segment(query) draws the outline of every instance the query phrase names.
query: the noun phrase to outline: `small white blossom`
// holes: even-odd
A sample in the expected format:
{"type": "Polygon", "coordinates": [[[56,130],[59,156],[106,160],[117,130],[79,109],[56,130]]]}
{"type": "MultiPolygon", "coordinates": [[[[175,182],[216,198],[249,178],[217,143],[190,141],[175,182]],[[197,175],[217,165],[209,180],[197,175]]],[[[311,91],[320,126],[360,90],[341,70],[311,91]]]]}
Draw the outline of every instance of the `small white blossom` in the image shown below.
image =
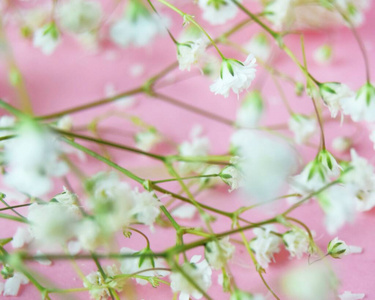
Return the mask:
{"type": "Polygon", "coordinates": [[[29,229],[24,227],[18,227],[16,233],[15,233],[11,242],[11,244],[13,248],[21,248],[32,241],[33,237],[29,229]]]}
{"type": "Polygon", "coordinates": [[[61,26],[66,30],[75,33],[81,33],[89,31],[95,29],[99,25],[102,16],[102,12],[100,3],[95,1],[75,0],[69,0],[71,1],[66,1],[59,5],[57,12],[61,26]]]}
{"type": "Polygon", "coordinates": [[[289,125],[289,129],[294,133],[296,143],[299,144],[303,144],[307,142],[316,132],[318,127],[317,122],[315,118],[311,118],[303,115],[297,114],[293,114],[290,119],[288,125],[289,125]]]}
{"type": "MultiPolygon", "coordinates": [[[[200,262],[201,256],[196,255],[191,258],[190,263],[185,263],[182,267],[183,271],[198,284],[201,289],[205,291],[210,287],[212,283],[211,279],[212,271],[208,263],[205,259],[200,262]]],[[[203,295],[185,278],[185,276],[178,272],[172,272],[170,276],[171,284],[171,288],[174,293],[180,292],[179,300],[189,300],[189,297],[192,297],[196,299],[201,299],[203,295]]]]}
{"type": "Polygon", "coordinates": [[[70,131],[72,129],[73,125],[73,121],[71,116],[69,115],[65,115],[57,121],[56,127],[59,129],[66,131],[70,131]]]}
{"type": "Polygon", "coordinates": [[[135,204],[131,211],[132,214],[137,221],[148,226],[152,226],[156,219],[160,213],[160,208],[161,204],[155,196],[154,192],[143,191],[145,192],[140,192],[137,190],[133,190],[133,195],[135,204]]]}
{"type": "Polygon", "coordinates": [[[40,49],[45,55],[51,55],[55,50],[58,45],[59,45],[60,41],[58,29],[57,29],[55,24],[51,23],[53,24],[48,24],[43,27],[40,28],[35,31],[33,37],[33,46],[40,49]]]}
{"type": "Polygon", "coordinates": [[[258,125],[261,118],[263,116],[264,108],[263,100],[260,92],[256,91],[252,91],[247,94],[245,98],[237,112],[236,123],[239,127],[245,127],[250,128],[254,127],[258,125]]]}
{"type": "Polygon", "coordinates": [[[35,255],[42,256],[42,257],[34,260],[38,262],[38,263],[42,265],[49,266],[52,264],[52,261],[47,258],[42,251],[38,250],[35,255]]]}
{"type": "Polygon", "coordinates": [[[276,232],[275,228],[271,225],[267,225],[260,228],[256,228],[252,230],[256,236],[250,243],[250,247],[252,248],[255,253],[256,260],[263,269],[267,268],[269,264],[273,259],[274,254],[280,252],[280,247],[281,239],[276,235],[271,232],[272,231],[276,232]]]}
{"type": "Polygon", "coordinates": [[[242,91],[247,90],[250,86],[255,77],[256,69],[256,60],[251,53],[243,63],[237,60],[230,59],[226,59],[222,61],[220,76],[210,87],[211,92],[216,94],[220,94],[227,98],[231,89],[235,94],[239,95],[242,91]]]}
{"type": "Polygon", "coordinates": [[[332,47],[326,43],[315,50],[314,55],[314,60],[318,63],[323,65],[328,64],[331,62],[333,54],[332,51],[332,47]]]}
{"type": "MultiPolygon", "coordinates": [[[[169,271],[155,270],[149,270],[154,268],[161,268],[165,267],[163,263],[160,259],[146,257],[140,266],[140,262],[141,256],[135,256],[133,257],[125,258],[122,260],[120,269],[123,274],[131,274],[136,273],[142,271],[140,275],[148,277],[164,277],[168,275],[169,271]],[[143,271],[144,270],[148,270],[148,271],[143,271]]],[[[122,254],[133,254],[137,251],[125,247],[120,250],[122,254]]],[[[135,278],[136,282],[141,285],[145,285],[149,282],[147,280],[140,278],[135,278]]]]}
{"type": "Polygon", "coordinates": [[[274,24],[277,29],[281,29],[285,27],[289,27],[293,22],[294,20],[294,15],[293,4],[294,0],[275,0],[270,2],[269,3],[265,9],[267,19],[272,23],[274,24]]]}
{"type": "Polygon", "coordinates": [[[24,285],[29,283],[29,279],[24,275],[22,273],[16,272],[15,272],[13,276],[13,277],[7,279],[4,286],[3,296],[17,296],[21,285],[24,285]]]}
{"type": "Polygon", "coordinates": [[[213,269],[215,269],[219,270],[224,267],[229,259],[231,259],[234,254],[235,248],[235,246],[229,242],[229,237],[224,238],[217,241],[212,241],[206,244],[205,249],[205,257],[213,269]]]}
{"type": "Polygon", "coordinates": [[[357,246],[349,246],[343,241],[338,239],[338,237],[335,237],[334,239],[330,241],[327,247],[327,251],[330,256],[334,258],[341,258],[342,256],[357,253],[362,253],[362,248],[361,248],[357,246]]]}
{"type": "Polygon", "coordinates": [[[199,0],[198,3],[203,12],[203,19],[204,19],[213,25],[219,25],[224,24],[235,17],[238,11],[237,7],[232,1],[228,0],[199,0]]]}
{"type": "Polygon", "coordinates": [[[236,167],[232,166],[228,166],[223,169],[220,174],[221,179],[228,185],[230,186],[229,192],[230,192],[237,189],[242,186],[243,182],[242,181],[243,177],[240,172],[236,167]]]}
{"type": "Polygon", "coordinates": [[[343,153],[346,152],[352,147],[353,143],[352,139],[348,137],[340,136],[338,137],[336,137],[332,142],[332,147],[335,151],[343,153]]]}
{"type": "Polygon", "coordinates": [[[152,128],[148,129],[140,132],[138,132],[135,136],[136,147],[143,151],[149,151],[159,143],[160,143],[162,139],[161,136],[156,129],[152,128]]]}
{"type": "Polygon", "coordinates": [[[359,293],[355,294],[351,293],[353,292],[345,291],[343,294],[339,295],[340,300],[357,300],[364,299],[365,295],[365,294],[362,293],[358,294],[359,293]]]}
{"type": "Polygon", "coordinates": [[[201,56],[203,55],[205,48],[205,43],[203,39],[199,39],[195,41],[188,41],[177,45],[177,57],[179,64],[179,69],[182,70],[186,70],[190,71],[191,67],[192,64],[196,64],[201,56]]]}
{"type": "Polygon", "coordinates": [[[325,83],[320,86],[320,93],[324,103],[329,109],[331,113],[331,117],[334,118],[336,117],[338,113],[342,108],[342,103],[346,101],[346,99],[352,99],[354,96],[354,92],[346,85],[341,83],[329,82],[330,83],[325,83]]]}
{"type": "Polygon", "coordinates": [[[310,244],[309,236],[304,232],[300,230],[292,230],[283,234],[283,239],[286,246],[286,248],[289,252],[291,257],[297,257],[299,260],[303,255],[304,253],[308,253],[310,244]]]}
{"type": "Polygon", "coordinates": [[[262,33],[258,33],[250,40],[249,44],[244,47],[257,58],[264,62],[266,62],[269,58],[271,54],[271,47],[270,43],[266,34],[262,33]]]}
{"type": "Polygon", "coordinates": [[[182,219],[193,219],[197,211],[197,208],[194,206],[190,204],[187,204],[179,206],[171,212],[172,216],[175,217],[182,219]]]}

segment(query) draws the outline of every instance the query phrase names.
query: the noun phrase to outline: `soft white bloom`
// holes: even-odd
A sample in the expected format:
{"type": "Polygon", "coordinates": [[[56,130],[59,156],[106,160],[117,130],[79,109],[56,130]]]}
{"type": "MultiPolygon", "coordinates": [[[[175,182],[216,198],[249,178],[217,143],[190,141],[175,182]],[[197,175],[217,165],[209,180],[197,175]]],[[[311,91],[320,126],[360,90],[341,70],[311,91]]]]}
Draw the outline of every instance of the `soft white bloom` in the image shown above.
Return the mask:
{"type": "MultiPolygon", "coordinates": [[[[179,153],[181,156],[192,157],[201,157],[207,156],[210,149],[210,142],[208,138],[204,136],[201,136],[202,128],[199,126],[195,126],[192,130],[190,135],[191,139],[191,142],[187,141],[183,142],[179,147],[179,153]]],[[[194,171],[199,171],[205,165],[201,163],[187,162],[180,162],[179,165],[180,171],[184,174],[194,171]]]]}
{"type": "Polygon", "coordinates": [[[72,129],[73,125],[73,120],[71,116],[69,115],[65,115],[57,121],[56,127],[59,129],[66,131],[70,131],[72,129]]]}
{"type": "Polygon", "coordinates": [[[43,195],[50,191],[53,185],[51,177],[58,177],[64,175],[69,169],[64,161],[60,161],[58,157],[60,153],[58,142],[54,134],[45,128],[31,121],[22,121],[16,132],[18,136],[9,141],[5,146],[5,161],[9,171],[4,175],[4,182],[9,185],[14,187],[18,190],[27,194],[38,197],[43,195]]]}
{"type": "Polygon", "coordinates": [[[335,290],[337,285],[337,280],[333,272],[323,264],[315,264],[307,265],[295,268],[287,273],[283,274],[283,280],[282,285],[286,298],[286,299],[305,300],[331,299],[331,296],[335,290]]]}
{"type": "Polygon", "coordinates": [[[334,157],[329,151],[325,150],[321,150],[316,158],[318,162],[322,167],[324,172],[326,173],[328,177],[336,177],[340,175],[341,168],[334,157]]]}
{"type": "Polygon", "coordinates": [[[229,260],[233,257],[235,249],[235,246],[229,242],[229,236],[222,239],[216,241],[212,241],[206,244],[205,249],[205,257],[213,269],[215,269],[219,270],[225,266],[228,260],[229,260]]]}
{"type": "Polygon", "coordinates": [[[135,137],[136,147],[143,151],[149,151],[159,143],[161,142],[162,138],[161,136],[155,128],[149,128],[149,129],[139,132],[135,135],[135,137]]]}
{"type": "Polygon", "coordinates": [[[352,147],[353,143],[352,139],[348,137],[340,136],[338,137],[336,137],[332,142],[332,147],[335,151],[343,153],[347,151],[352,147]]]}
{"type": "Polygon", "coordinates": [[[250,247],[252,248],[255,253],[256,259],[260,266],[265,269],[273,259],[274,254],[280,252],[280,247],[281,239],[276,235],[271,232],[276,232],[275,228],[271,225],[267,225],[260,228],[256,228],[252,230],[256,236],[250,243],[250,247]]]}
{"type": "Polygon", "coordinates": [[[346,99],[352,99],[355,95],[353,91],[346,85],[341,83],[331,82],[321,84],[320,89],[320,93],[324,103],[329,109],[331,113],[331,117],[334,118],[336,117],[338,113],[342,108],[342,103],[346,101],[346,99]]]}
{"type": "Polygon", "coordinates": [[[48,24],[38,29],[34,32],[33,39],[33,46],[40,49],[45,55],[51,55],[59,44],[60,42],[59,33],[57,28],[55,24],[51,23],[53,24],[48,24]]]}
{"type": "Polygon", "coordinates": [[[157,35],[166,33],[165,27],[168,27],[170,20],[163,16],[161,21],[160,16],[149,12],[147,8],[139,1],[128,1],[127,15],[113,24],[110,29],[110,37],[112,41],[120,46],[125,47],[132,45],[136,47],[143,47],[150,43],[157,35]]]}
{"type": "Polygon", "coordinates": [[[331,46],[327,44],[325,44],[316,49],[313,56],[315,61],[320,64],[324,65],[330,63],[332,59],[333,55],[331,46]]]}
{"type": "Polygon", "coordinates": [[[240,107],[237,112],[236,120],[236,124],[240,127],[245,127],[250,128],[254,127],[258,125],[261,118],[263,116],[264,108],[263,100],[260,92],[256,91],[250,91],[246,96],[240,107]]]}
{"type": "Polygon", "coordinates": [[[24,227],[18,227],[16,233],[15,233],[11,242],[12,247],[15,248],[21,248],[25,245],[31,242],[33,238],[32,234],[31,234],[29,229],[24,227]]]}
{"type": "Polygon", "coordinates": [[[74,236],[75,225],[76,227],[78,220],[77,214],[66,206],[56,202],[50,202],[47,204],[39,204],[35,203],[30,206],[28,216],[27,218],[30,223],[30,229],[36,241],[37,242],[44,245],[48,245],[58,243],[63,243],[74,236]]]}
{"type": "Polygon", "coordinates": [[[223,24],[232,19],[237,15],[238,9],[236,5],[232,1],[228,0],[215,1],[207,0],[199,0],[198,3],[203,12],[203,19],[204,19],[213,25],[219,25],[223,24]]]}
{"type": "Polygon", "coordinates": [[[38,250],[36,253],[36,255],[40,256],[44,256],[41,258],[35,259],[39,264],[43,265],[48,266],[52,264],[52,261],[47,258],[42,251],[38,250]]]}
{"type": "Polygon", "coordinates": [[[375,122],[375,87],[371,84],[367,83],[362,87],[361,87],[357,94],[350,98],[343,98],[341,102],[342,107],[344,114],[351,116],[352,120],[356,122],[360,121],[375,122]]]}
{"type": "Polygon", "coordinates": [[[182,70],[186,70],[190,71],[191,67],[192,64],[196,64],[201,56],[202,56],[205,50],[206,45],[203,39],[199,39],[195,41],[188,41],[177,45],[177,57],[179,64],[179,69],[182,70]]]}
{"type": "Polygon", "coordinates": [[[255,77],[256,69],[256,60],[251,53],[243,63],[237,60],[231,59],[224,59],[222,62],[220,76],[210,87],[211,92],[222,95],[228,98],[230,90],[231,90],[238,95],[243,91],[248,89],[255,77]]]}
{"type": "Polygon", "coordinates": [[[13,276],[13,277],[7,279],[5,283],[4,288],[3,296],[17,296],[18,293],[21,285],[24,285],[29,283],[29,282],[28,278],[21,273],[17,272],[15,272],[13,276]]]}
{"type": "Polygon", "coordinates": [[[78,240],[76,244],[68,244],[68,248],[70,246],[70,251],[78,253],[82,248],[89,251],[95,251],[99,246],[106,245],[108,241],[111,236],[112,230],[108,228],[109,234],[101,224],[90,218],[85,218],[76,226],[75,231],[75,235],[78,240]]]}
{"type": "Polygon", "coordinates": [[[325,225],[328,233],[333,234],[339,229],[347,222],[353,222],[356,214],[356,208],[355,191],[349,186],[342,186],[336,185],[329,188],[318,195],[319,203],[325,213],[325,225]]]}
{"type": "Polygon", "coordinates": [[[66,30],[75,33],[81,33],[96,29],[100,23],[102,12],[100,3],[96,1],[74,0],[69,0],[71,1],[66,1],[59,5],[57,12],[61,26],[66,30]]]}
{"type": "Polygon", "coordinates": [[[146,191],[140,192],[137,190],[133,190],[132,192],[134,199],[134,206],[131,211],[132,214],[136,221],[149,226],[153,226],[153,224],[160,213],[159,207],[163,204],[156,198],[154,193],[146,191]]]}
{"type": "Polygon", "coordinates": [[[64,191],[64,192],[59,194],[55,196],[54,197],[55,200],[62,205],[67,209],[71,210],[74,213],[78,215],[80,215],[80,210],[78,206],[78,198],[76,194],[72,193],[68,190],[67,190],[65,186],[63,187],[64,191]]]}
{"type": "Polygon", "coordinates": [[[270,2],[269,3],[265,9],[267,19],[272,23],[274,24],[277,29],[281,29],[285,27],[290,27],[294,20],[293,5],[294,0],[275,0],[270,2]]]}
{"type": "Polygon", "coordinates": [[[78,254],[81,250],[81,243],[79,241],[71,240],[73,241],[69,241],[67,245],[67,248],[70,255],[74,255],[78,254]]]}
{"type": "MultiPolygon", "coordinates": [[[[196,255],[191,258],[190,263],[186,263],[182,265],[182,268],[185,273],[197,283],[202,290],[207,291],[212,283],[211,279],[212,271],[208,263],[205,259],[200,262],[201,256],[196,255]]],[[[196,299],[201,299],[203,295],[186,279],[184,275],[176,271],[171,273],[170,277],[171,283],[171,288],[174,293],[180,292],[179,300],[189,300],[189,297],[192,297],[196,299]]]]}
{"type": "Polygon", "coordinates": [[[293,114],[290,119],[288,125],[289,125],[289,129],[294,133],[296,143],[299,144],[303,144],[307,142],[316,132],[318,127],[317,122],[315,118],[311,118],[307,116],[298,114],[293,114]]]}
{"type": "Polygon", "coordinates": [[[330,241],[327,247],[327,251],[330,256],[334,258],[340,258],[345,255],[362,253],[362,248],[357,246],[349,246],[343,241],[338,239],[338,237],[335,237],[334,239],[330,241]]]}
{"type": "Polygon", "coordinates": [[[340,300],[357,300],[364,299],[365,295],[365,294],[362,293],[358,294],[354,294],[351,292],[347,291],[346,290],[343,294],[339,295],[340,300]]]}
{"type": "Polygon", "coordinates": [[[357,211],[367,211],[371,209],[375,206],[375,173],[374,166],[367,161],[366,159],[359,156],[354,149],[351,149],[351,160],[349,165],[352,169],[343,175],[343,179],[344,183],[350,186],[353,190],[355,194],[356,206],[357,211]]]}
{"type": "Polygon", "coordinates": [[[190,204],[187,204],[179,206],[171,212],[172,216],[175,217],[182,219],[192,219],[195,215],[197,211],[197,208],[194,206],[190,204]]]}
{"type": "MultiPolygon", "coordinates": [[[[16,119],[12,116],[9,116],[5,115],[0,117],[0,128],[13,127],[15,124],[16,119]]],[[[11,130],[0,130],[0,138],[13,134],[11,130]]],[[[0,147],[2,147],[6,142],[6,140],[2,141],[0,141],[0,147]]]]}
{"type": "Polygon", "coordinates": [[[271,46],[267,36],[265,33],[259,33],[255,35],[254,35],[250,41],[245,47],[249,52],[253,54],[256,58],[262,60],[260,61],[266,62],[269,58],[271,54],[271,46]]]}
{"type": "MultiPolygon", "coordinates": [[[[350,22],[355,26],[357,26],[363,23],[364,19],[364,10],[366,10],[370,5],[370,1],[368,0],[334,0],[335,4],[346,17],[350,19],[350,22]]],[[[345,20],[341,20],[345,22],[347,21],[345,20]]]]}
{"type": "MultiPolygon", "coordinates": [[[[161,268],[165,267],[161,259],[151,258],[146,257],[143,261],[141,266],[140,263],[141,256],[135,256],[133,257],[125,258],[122,260],[120,269],[123,274],[131,274],[145,270],[148,270],[140,273],[140,275],[150,277],[164,277],[168,275],[169,271],[155,270],[149,270],[155,268],[161,268]]],[[[132,254],[137,253],[136,251],[125,247],[120,250],[122,254],[132,254]]],[[[139,278],[135,278],[136,282],[141,285],[145,285],[149,282],[147,280],[139,278]]]]}
{"type": "Polygon", "coordinates": [[[232,166],[228,166],[223,169],[220,174],[220,178],[228,185],[230,186],[229,192],[230,192],[237,189],[243,185],[243,177],[240,172],[236,167],[232,166]]]}
{"type": "Polygon", "coordinates": [[[301,230],[292,230],[283,234],[283,240],[285,244],[286,248],[289,252],[291,257],[297,257],[299,260],[303,255],[304,253],[308,253],[309,251],[310,242],[309,237],[306,232],[304,232],[301,230]]]}
{"type": "Polygon", "coordinates": [[[269,136],[265,134],[248,130],[239,130],[232,135],[231,144],[233,148],[240,157],[240,161],[236,164],[243,176],[243,185],[245,190],[258,201],[267,201],[277,196],[279,192],[286,182],[287,178],[296,170],[297,164],[296,156],[294,150],[286,143],[280,139],[275,137],[269,136]]]}

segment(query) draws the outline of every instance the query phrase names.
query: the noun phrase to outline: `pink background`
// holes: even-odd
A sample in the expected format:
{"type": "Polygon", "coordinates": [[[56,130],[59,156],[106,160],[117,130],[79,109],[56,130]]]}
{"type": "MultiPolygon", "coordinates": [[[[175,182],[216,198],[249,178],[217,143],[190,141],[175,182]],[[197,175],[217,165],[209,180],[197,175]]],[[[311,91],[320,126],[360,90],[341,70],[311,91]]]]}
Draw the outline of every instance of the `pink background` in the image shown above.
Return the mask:
{"type": "MultiPolygon", "coordinates": [[[[64,36],[63,42],[51,57],[45,56],[18,35],[14,28],[9,28],[8,33],[18,65],[24,76],[36,115],[43,115],[102,98],[106,84],[112,83],[118,92],[129,90],[141,84],[148,78],[176,59],[176,51],[174,45],[167,37],[159,39],[147,49],[119,49],[106,40],[98,53],[91,54],[81,48],[71,36],[64,36]],[[140,77],[131,76],[131,68],[138,64],[142,65],[145,71],[140,77]],[[115,60],[108,60],[112,52],[115,56],[115,60]]],[[[318,32],[306,32],[305,37],[309,70],[320,81],[343,81],[355,90],[365,82],[364,68],[358,47],[348,28],[341,28],[318,32]],[[334,62],[327,66],[317,65],[312,58],[313,51],[324,42],[332,42],[334,49],[334,62]]],[[[228,150],[230,134],[234,131],[229,127],[154,99],[141,95],[136,97],[136,106],[120,109],[127,113],[141,116],[143,120],[155,126],[170,139],[177,142],[186,140],[193,125],[201,124],[212,143],[212,154],[221,154],[228,150]]],[[[339,231],[338,236],[349,244],[364,247],[364,254],[347,256],[340,260],[330,259],[341,281],[340,293],[346,290],[366,294],[366,299],[375,299],[375,289],[373,285],[373,274],[375,267],[373,252],[375,245],[372,232],[375,225],[375,210],[359,214],[354,224],[349,224],[339,231]]],[[[189,73],[176,71],[172,74],[194,76],[175,85],[157,90],[182,101],[218,114],[233,120],[240,103],[232,93],[228,99],[213,95],[209,90],[210,80],[201,76],[196,68],[189,73]]],[[[239,287],[252,292],[266,292],[244,248],[237,246],[237,255],[231,263],[231,270],[239,287]]],[[[332,138],[339,135],[353,136],[357,151],[373,162],[374,155],[366,129],[356,127],[346,120],[343,128],[328,122],[326,127],[328,134],[327,145],[331,145],[332,138]]],[[[155,179],[161,179],[169,177],[160,165],[153,163],[150,171],[150,159],[133,156],[126,152],[113,151],[116,162],[140,175],[155,179]]],[[[332,237],[326,233],[323,224],[323,213],[316,203],[311,202],[292,213],[317,233],[317,243],[324,249],[332,237]]],[[[59,287],[82,287],[81,282],[69,263],[55,262],[53,266],[45,267],[35,263],[30,265],[34,269],[41,272],[59,287]]],[[[267,116],[261,123],[267,125],[283,123],[288,116],[271,79],[267,77],[262,90],[267,101],[267,116]]],[[[224,188],[202,193],[198,199],[208,204],[230,211],[237,207],[251,203],[248,199],[239,199],[234,193],[228,194],[224,188]]],[[[107,128],[104,136],[123,144],[132,145],[135,128],[127,121],[114,118],[102,126],[107,128]],[[123,130],[126,134],[120,134],[118,130],[123,130]]],[[[273,288],[280,294],[280,280],[284,272],[297,261],[289,261],[287,252],[283,250],[275,256],[277,263],[271,264],[265,276],[273,288]]],[[[359,30],[369,52],[371,69],[375,73],[374,44],[375,12],[372,8],[367,15],[367,21],[359,30]]],[[[173,230],[157,229],[155,233],[149,233],[153,251],[160,251],[175,243],[173,230]]],[[[171,299],[172,295],[168,286],[161,285],[157,290],[150,287],[136,287],[140,299],[171,299]]],[[[290,85],[282,85],[296,112],[312,113],[313,109],[307,97],[296,98],[290,85]]],[[[290,59],[275,47],[275,63],[278,68],[302,80],[302,76],[290,59]]],[[[3,59],[0,63],[0,97],[16,104],[15,93],[8,84],[6,67],[3,59]]],[[[73,115],[75,126],[85,125],[95,114],[119,108],[112,103],[95,109],[73,115]]],[[[121,245],[139,250],[144,246],[144,242],[135,232],[130,240],[119,239],[121,245]]],[[[21,288],[18,299],[40,299],[37,290],[30,284],[21,288]]],[[[237,41],[248,41],[258,29],[254,24],[234,35],[237,41]]],[[[229,294],[222,294],[217,283],[217,272],[213,272],[214,285],[208,292],[215,299],[229,299],[229,294]]],[[[1,238],[12,236],[17,226],[10,226],[8,221],[0,220],[1,238]]],[[[271,216],[285,206],[281,204],[271,212],[257,211],[246,214],[249,218],[260,219],[260,215],[271,216]]],[[[219,218],[214,227],[218,232],[230,229],[229,219],[219,218]]],[[[106,167],[100,163],[93,165],[90,157],[85,167],[88,175],[106,167]]],[[[287,44],[299,54],[299,35],[287,38],[287,44]]],[[[174,18],[172,30],[177,35],[181,28],[180,20],[171,12],[166,12],[174,18]]],[[[78,263],[86,273],[93,271],[95,266],[89,261],[83,261],[78,263]]],[[[222,46],[226,55],[242,60],[244,56],[222,46]]],[[[265,76],[265,71],[259,66],[255,88],[265,76]]],[[[304,148],[305,162],[313,156],[315,150],[304,148]]],[[[154,151],[173,153],[172,147],[161,146],[154,151]]],[[[214,36],[227,28],[223,26],[209,30],[214,36]]],[[[68,299],[66,295],[51,294],[52,299],[68,299]]],[[[339,159],[349,159],[347,154],[335,153],[339,159]]],[[[196,253],[204,254],[202,248],[189,252],[189,256],[196,253]]],[[[192,222],[181,221],[182,225],[198,224],[196,220],[192,222]]],[[[79,293],[80,299],[88,299],[87,293],[79,293]]],[[[246,19],[243,13],[238,13],[238,20],[246,19]]],[[[111,6],[109,1],[102,1],[107,9],[111,6]]],[[[299,263],[308,264],[305,256],[299,263]]],[[[252,232],[247,232],[248,239],[252,238],[252,232]]],[[[97,151],[97,146],[89,145],[97,151]]],[[[313,141],[318,142],[318,137],[313,141]]]]}

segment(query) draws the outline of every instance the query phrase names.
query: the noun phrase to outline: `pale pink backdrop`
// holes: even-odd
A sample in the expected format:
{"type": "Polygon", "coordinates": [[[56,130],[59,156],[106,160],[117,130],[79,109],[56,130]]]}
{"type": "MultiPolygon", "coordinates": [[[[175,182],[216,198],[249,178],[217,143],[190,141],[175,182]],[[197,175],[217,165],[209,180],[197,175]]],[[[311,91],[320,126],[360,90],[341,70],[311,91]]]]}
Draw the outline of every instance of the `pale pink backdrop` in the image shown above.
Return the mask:
{"type": "MultiPolygon", "coordinates": [[[[22,39],[14,28],[9,28],[8,33],[18,65],[23,73],[36,115],[47,114],[105,97],[105,86],[109,83],[113,84],[118,92],[126,91],[143,83],[148,78],[176,59],[176,51],[172,42],[166,37],[159,39],[147,49],[119,49],[106,40],[98,53],[88,54],[71,36],[64,36],[64,40],[53,55],[49,57],[42,55],[39,50],[33,48],[30,42],[22,39]],[[133,77],[131,69],[140,64],[145,71],[139,76],[133,77]]],[[[141,95],[135,97],[136,103],[132,108],[120,108],[112,104],[72,115],[76,126],[85,124],[96,114],[114,109],[141,116],[147,122],[154,125],[170,139],[179,142],[186,140],[193,125],[201,124],[212,143],[212,154],[221,154],[228,150],[230,134],[234,131],[229,127],[154,99],[141,95]]],[[[347,28],[315,32],[305,32],[305,38],[309,70],[319,81],[341,81],[356,89],[365,82],[364,67],[357,44],[347,28]],[[312,58],[313,51],[324,42],[333,43],[334,56],[333,64],[326,66],[317,65],[312,58]]],[[[349,244],[364,247],[364,254],[347,256],[340,260],[331,261],[341,281],[340,292],[345,290],[366,294],[366,299],[375,299],[373,274],[375,267],[373,229],[375,225],[375,210],[358,215],[356,222],[339,230],[338,236],[349,244]]],[[[193,69],[190,74],[196,74],[193,78],[159,90],[180,100],[234,120],[240,102],[234,94],[226,99],[212,94],[209,90],[210,80],[199,75],[199,70],[193,69]]],[[[231,264],[231,270],[239,287],[252,292],[267,293],[243,247],[237,247],[238,254],[231,264]]],[[[256,86],[264,85],[262,90],[267,101],[267,116],[262,123],[267,125],[285,122],[287,114],[272,81],[259,66],[256,86]]],[[[55,261],[51,267],[29,264],[34,269],[39,271],[59,287],[82,287],[81,282],[69,263],[55,261]]],[[[374,153],[366,130],[349,125],[342,127],[329,123],[326,127],[328,134],[328,147],[333,136],[344,135],[354,136],[357,151],[374,163],[374,153]]],[[[302,220],[316,232],[318,244],[324,248],[333,237],[326,233],[323,224],[323,213],[316,203],[310,202],[292,214],[302,220]]],[[[138,174],[155,180],[169,177],[160,165],[154,164],[151,171],[147,171],[150,160],[114,150],[116,162],[138,174]]],[[[249,204],[248,199],[239,199],[234,193],[228,194],[224,188],[202,194],[198,200],[230,211],[239,206],[249,204]]],[[[114,119],[102,125],[107,128],[105,137],[124,144],[133,145],[133,139],[130,133],[136,130],[128,121],[114,119]],[[121,135],[117,133],[119,129],[128,133],[121,135]]],[[[280,280],[284,272],[297,262],[288,260],[288,252],[284,250],[275,256],[277,262],[270,266],[265,277],[276,291],[280,294],[280,280]]],[[[367,15],[367,21],[359,30],[370,56],[371,71],[375,72],[374,44],[375,12],[372,8],[367,15]]],[[[154,233],[144,228],[151,238],[151,248],[158,252],[175,243],[173,230],[159,229],[154,233]]],[[[138,286],[139,299],[171,299],[172,295],[168,286],[161,285],[158,289],[138,286]]],[[[303,79],[298,69],[285,54],[281,53],[275,46],[274,62],[282,70],[293,76],[303,79]]],[[[307,97],[296,98],[290,85],[283,84],[288,98],[297,112],[312,113],[312,106],[307,97]]],[[[0,73],[0,97],[16,104],[15,93],[9,85],[4,61],[2,59],[0,73]]],[[[30,283],[21,288],[17,299],[39,299],[40,295],[30,283]]],[[[118,239],[121,245],[140,250],[145,242],[134,233],[131,240],[118,239]]],[[[217,272],[213,272],[213,286],[208,292],[216,299],[229,299],[229,295],[222,293],[217,283],[217,272]]],[[[16,229],[16,224],[9,225],[9,221],[0,220],[2,238],[12,236],[16,229]]],[[[241,41],[249,40],[258,29],[254,24],[234,36],[241,41]]],[[[100,163],[94,164],[89,158],[85,165],[88,175],[106,167],[100,163]]],[[[268,213],[264,211],[249,212],[246,216],[260,220],[260,215],[271,216],[281,208],[276,207],[268,213]]],[[[227,219],[219,217],[215,225],[217,232],[228,230],[230,225],[227,219]]],[[[288,44],[300,55],[299,35],[287,38],[288,44]]],[[[87,274],[95,269],[91,261],[83,261],[78,264],[87,274]]],[[[173,31],[177,34],[181,29],[181,20],[168,11],[174,22],[173,31]]],[[[243,60],[244,56],[224,47],[224,54],[243,60]]],[[[305,162],[312,157],[315,151],[307,147],[304,151],[305,162]]],[[[52,299],[70,299],[67,295],[51,294],[52,299]]],[[[227,27],[211,29],[213,36],[227,27]]],[[[341,159],[349,159],[347,154],[334,153],[341,159]]],[[[87,293],[78,293],[79,299],[88,299],[87,293]]],[[[155,151],[172,151],[167,147],[159,147],[155,151]]],[[[239,12],[237,20],[245,20],[245,15],[239,12]]],[[[102,1],[106,8],[111,7],[110,1],[102,1]]],[[[197,224],[193,222],[181,221],[182,225],[197,224]]],[[[188,253],[204,253],[201,248],[188,253]]],[[[307,264],[306,256],[299,263],[307,264]]],[[[174,75],[181,75],[181,71],[174,71],[174,75]]],[[[59,182],[56,192],[61,190],[59,182]]],[[[92,144],[85,144],[97,150],[92,144]]],[[[247,236],[251,238],[252,234],[248,231],[247,236]]]]}

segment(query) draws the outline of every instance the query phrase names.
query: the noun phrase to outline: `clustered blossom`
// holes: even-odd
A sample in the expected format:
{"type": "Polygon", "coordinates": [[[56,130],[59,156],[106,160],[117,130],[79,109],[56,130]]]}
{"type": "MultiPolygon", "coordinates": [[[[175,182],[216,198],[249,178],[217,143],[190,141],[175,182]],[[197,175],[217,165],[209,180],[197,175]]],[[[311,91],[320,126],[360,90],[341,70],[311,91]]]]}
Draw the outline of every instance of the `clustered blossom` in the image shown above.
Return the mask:
{"type": "Polygon", "coordinates": [[[224,267],[228,260],[232,258],[233,255],[236,247],[229,242],[229,237],[227,237],[217,241],[212,241],[206,244],[205,249],[205,257],[210,265],[213,269],[218,269],[218,270],[224,267]]]}
{"type": "Polygon", "coordinates": [[[255,77],[256,69],[256,60],[254,56],[250,54],[243,63],[237,60],[231,59],[223,59],[221,67],[220,76],[210,87],[211,91],[216,94],[220,94],[227,98],[231,89],[235,94],[239,95],[242,91],[247,90],[250,86],[255,77]]]}
{"type": "Polygon", "coordinates": [[[203,12],[202,17],[213,25],[219,25],[223,24],[232,19],[237,15],[238,9],[236,5],[232,1],[228,0],[199,0],[198,3],[199,7],[201,8],[203,12]]]}
{"type": "Polygon", "coordinates": [[[289,251],[291,257],[297,257],[299,260],[303,255],[304,254],[309,252],[310,245],[310,241],[309,237],[306,232],[304,232],[300,230],[292,230],[283,234],[283,240],[287,250],[289,251]]]}
{"type": "Polygon", "coordinates": [[[205,49],[205,42],[201,39],[199,39],[195,41],[188,41],[183,43],[179,43],[177,46],[177,57],[179,64],[179,69],[182,70],[186,70],[190,71],[192,65],[197,63],[199,59],[203,54],[205,49]]]}

